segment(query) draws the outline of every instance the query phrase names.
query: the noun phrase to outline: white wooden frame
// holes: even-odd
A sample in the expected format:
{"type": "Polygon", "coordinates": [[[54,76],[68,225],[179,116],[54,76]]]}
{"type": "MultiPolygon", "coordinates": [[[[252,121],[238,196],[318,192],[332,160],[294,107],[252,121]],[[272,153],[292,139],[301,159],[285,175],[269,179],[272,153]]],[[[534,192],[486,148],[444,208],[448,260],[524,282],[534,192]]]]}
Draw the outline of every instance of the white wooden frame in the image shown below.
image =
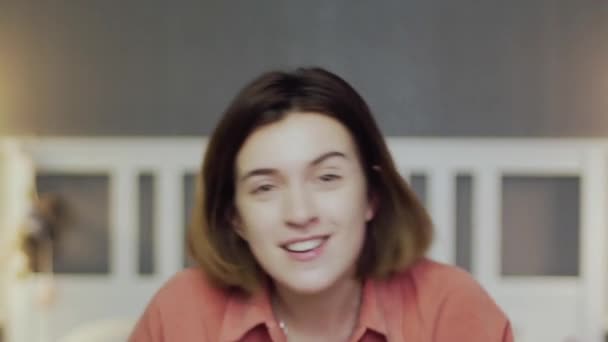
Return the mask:
{"type": "MultiPolygon", "coordinates": [[[[605,252],[608,242],[606,210],[608,206],[608,140],[578,139],[563,140],[547,139],[434,139],[388,138],[388,143],[397,165],[403,173],[423,172],[427,175],[429,208],[436,225],[438,238],[430,253],[436,260],[455,263],[455,176],[460,173],[472,174],[473,183],[473,214],[472,273],[510,314],[519,335],[518,341],[562,340],[569,336],[555,335],[542,330],[548,327],[571,326],[575,331],[567,332],[580,341],[602,341],[605,317],[608,312],[607,289],[608,257],[605,252]],[[503,174],[536,175],[540,176],[567,175],[581,177],[581,248],[579,277],[500,277],[500,182],[503,174]],[[529,314],[523,305],[551,303],[558,299],[575,312],[558,315],[552,322],[549,311],[547,322],[529,322],[543,315],[522,316],[529,314]]],[[[116,299],[108,298],[95,309],[87,308],[76,317],[60,303],[46,319],[50,319],[48,337],[55,339],[77,326],[92,320],[112,318],[104,315],[136,317],[149,297],[165,280],[182,267],[183,246],[181,233],[183,225],[183,175],[198,171],[206,139],[185,138],[26,138],[21,140],[26,151],[30,153],[41,171],[81,174],[104,172],[110,176],[111,253],[110,274],[106,276],[56,276],[58,287],[74,299],[64,298],[66,308],[80,303],[92,293],[108,293],[113,288],[116,299]],[[157,271],[151,277],[137,273],[137,176],[144,172],[153,172],[157,191],[155,219],[157,230],[155,263],[157,271]],[[129,303],[129,308],[110,305],[106,302],[129,303]]]]}

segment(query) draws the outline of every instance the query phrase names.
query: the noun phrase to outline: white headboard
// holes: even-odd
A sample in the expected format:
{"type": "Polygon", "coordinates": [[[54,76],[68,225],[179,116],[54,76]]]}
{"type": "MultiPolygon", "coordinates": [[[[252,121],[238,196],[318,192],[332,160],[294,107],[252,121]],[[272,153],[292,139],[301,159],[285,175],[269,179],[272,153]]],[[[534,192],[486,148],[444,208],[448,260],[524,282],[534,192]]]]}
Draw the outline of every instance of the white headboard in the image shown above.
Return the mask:
{"type": "MultiPolygon", "coordinates": [[[[560,341],[575,337],[579,341],[601,341],[604,331],[604,320],[607,313],[606,282],[608,263],[605,250],[608,245],[606,210],[608,206],[608,140],[508,139],[432,139],[388,138],[388,143],[397,165],[406,177],[412,174],[425,174],[427,181],[427,204],[436,226],[438,236],[430,254],[437,260],[452,263],[456,261],[456,230],[455,175],[470,174],[472,182],[472,210],[471,271],[510,315],[520,342],[560,341]],[[503,175],[542,176],[573,176],[580,180],[580,259],[578,276],[501,276],[501,183],[503,175]]],[[[40,172],[54,172],[66,174],[106,173],[110,180],[110,273],[106,275],[57,275],[55,280],[59,295],[57,304],[47,312],[34,312],[31,307],[22,305],[14,314],[29,319],[22,328],[31,331],[32,317],[38,317],[42,333],[38,336],[14,333],[22,337],[8,342],[30,342],[56,339],[83,325],[93,322],[118,317],[137,317],[150,297],[161,284],[183,266],[183,175],[198,171],[205,143],[205,139],[183,138],[46,138],[42,139],[21,139],[22,144],[35,161],[40,172]],[[138,217],[137,176],[143,172],[153,174],[156,189],[154,218],[157,236],[154,255],[156,267],[154,275],[139,275],[138,270],[138,217]]],[[[35,276],[14,290],[25,298],[38,281],[35,276]]]]}

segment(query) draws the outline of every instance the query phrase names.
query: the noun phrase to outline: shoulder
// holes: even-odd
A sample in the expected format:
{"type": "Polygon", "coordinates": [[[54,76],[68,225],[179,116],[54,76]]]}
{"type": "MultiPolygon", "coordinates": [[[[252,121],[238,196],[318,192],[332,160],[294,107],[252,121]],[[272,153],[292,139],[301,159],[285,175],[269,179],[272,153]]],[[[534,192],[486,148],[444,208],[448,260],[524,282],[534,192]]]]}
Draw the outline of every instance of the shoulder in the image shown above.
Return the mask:
{"type": "Polygon", "coordinates": [[[214,286],[200,269],[191,268],[179,272],[169,279],[156,293],[151,299],[136,326],[130,341],[152,341],[187,340],[189,336],[205,336],[214,333],[206,327],[219,327],[224,314],[229,292],[214,286]]]}
{"type": "Polygon", "coordinates": [[[205,321],[210,322],[220,321],[223,315],[227,301],[229,297],[229,291],[215,286],[209,279],[202,270],[195,268],[190,268],[181,271],[168,280],[155,296],[152,300],[161,312],[169,317],[196,316],[205,318],[205,321]]]}
{"type": "Polygon", "coordinates": [[[163,285],[154,298],[159,305],[167,306],[177,302],[192,303],[196,303],[202,299],[207,303],[215,303],[220,304],[226,300],[228,296],[228,291],[214,286],[202,270],[195,268],[189,268],[179,272],[172,277],[163,285]]]}
{"type": "Polygon", "coordinates": [[[438,262],[424,258],[415,263],[408,269],[404,271],[399,275],[402,282],[404,278],[408,278],[416,284],[420,290],[424,290],[422,294],[431,293],[435,294],[442,293],[477,292],[482,291],[485,295],[485,292],[471,274],[459,267],[438,262]]]}
{"type": "Polygon", "coordinates": [[[406,303],[406,310],[416,313],[428,334],[433,336],[433,340],[438,341],[463,340],[472,341],[509,341],[510,327],[507,317],[488,293],[469,273],[460,268],[426,259],[421,259],[406,270],[396,275],[392,281],[397,283],[406,303]]]}
{"type": "Polygon", "coordinates": [[[394,275],[389,281],[390,287],[400,292],[410,303],[414,302],[421,307],[423,311],[438,310],[442,303],[447,300],[456,297],[470,298],[470,300],[477,301],[491,300],[488,294],[474,278],[466,271],[458,267],[434,261],[423,257],[408,268],[394,275]]]}

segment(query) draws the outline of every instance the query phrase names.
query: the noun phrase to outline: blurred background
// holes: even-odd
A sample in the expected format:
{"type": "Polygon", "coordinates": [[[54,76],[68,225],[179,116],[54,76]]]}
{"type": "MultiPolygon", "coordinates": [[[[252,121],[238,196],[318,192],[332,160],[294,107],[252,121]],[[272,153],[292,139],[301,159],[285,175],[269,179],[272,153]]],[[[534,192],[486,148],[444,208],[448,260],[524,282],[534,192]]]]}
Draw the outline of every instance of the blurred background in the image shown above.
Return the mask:
{"type": "Polygon", "coordinates": [[[434,215],[440,235],[432,256],[472,271],[514,319],[520,341],[601,341],[608,327],[606,217],[608,185],[608,2],[599,0],[429,1],[186,1],[54,1],[0,0],[0,337],[0,341],[11,342],[121,340],[159,285],[188,262],[182,243],[197,171],[206,139],[237,89],[265,70],[320,65],[342,76],[366,98],[405,175],[434,215]]]}

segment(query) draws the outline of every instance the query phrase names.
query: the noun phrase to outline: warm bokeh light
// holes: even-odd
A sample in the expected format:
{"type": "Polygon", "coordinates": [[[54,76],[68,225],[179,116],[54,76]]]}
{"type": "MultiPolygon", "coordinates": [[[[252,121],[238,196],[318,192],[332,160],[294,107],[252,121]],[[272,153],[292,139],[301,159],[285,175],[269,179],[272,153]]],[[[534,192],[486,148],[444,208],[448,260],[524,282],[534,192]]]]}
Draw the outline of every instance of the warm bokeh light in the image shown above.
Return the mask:
{"type": "Polygon", "coordinates": [[[8,114],[12,106],[10,98],[9,90],[10,90],[8,85],[10,76],[9,75],[10,70],[9,63],[6,53],[5,53],[7,49],[2,49],[4,44],[0,41],[0,135],[6,132],[8,128],[8,121],[9,119],[8,114]]]}
{"type": "Polygon", "coordinates": [[[22,116],[23,112],[22,104],[27,103],[25,100],[27,94],[25,85],[27,79],[26,75],[28,54],[26,50],[28,40],[24,32],[17,30],[16,25],[10,25],[10,20],[5,22],[0,22],[0,135],[10,134],[15,126],[15,122],[22,116]]]}
{"type": "Polygon", "coordinates": [[[0,136],[6,129],[6,110],[5,108],[6,98],[5,82],[4,79],[5,79],[4,74],[5,74],[1,58],[0,61],[0,136]]]}

